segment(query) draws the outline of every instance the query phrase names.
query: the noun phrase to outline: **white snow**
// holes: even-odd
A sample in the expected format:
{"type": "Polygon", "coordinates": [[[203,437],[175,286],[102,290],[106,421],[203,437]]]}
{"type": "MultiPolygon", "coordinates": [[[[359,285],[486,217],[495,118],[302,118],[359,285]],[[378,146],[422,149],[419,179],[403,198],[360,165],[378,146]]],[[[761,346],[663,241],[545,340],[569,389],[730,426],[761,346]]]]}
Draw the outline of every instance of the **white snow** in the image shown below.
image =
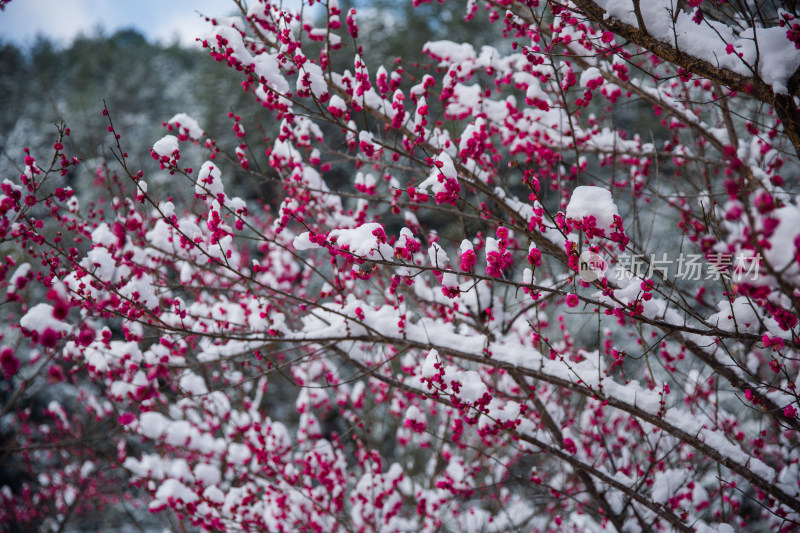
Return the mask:
{"type": "Polygon", "coordinates": [[[153,310],[159,308],[159,299],[155,292],[156,284],[152,276],[148,273],[144,273],[139,276],[131,279],[124,285],[119,290],[120,295],[130,299],[135,302],[144,304],[148,309],[153,310]]]}
{"type": "Polygon", "coordinates": [[[423,48],[423,52],[441,59],[441,65],[446,65],[452,63],[460,63],[469,60],[474,60],[476,57],[475,49],[469,43],[457,43],[447,40],[427,42],[423,48]]]}
{"type": "Polygon", "coordinates": [[[345,101],[341,97],[337,95],[333,95],[328,102],[328,107],[333,108],[342,112],[343,113],[347,111],[347,105],[345,101]]]}
{"type": "Polygon", "coordinates": [[[595,67],[590,67],[583,71],[581,75],[579,83],[583,87],[587,87],[589,82],[598,78],[602,79],[603,77],[600,70],[595,67]]]}
{"type": "Polygon", "coordinates": [[[107,223],[102,222],[92,231],[91,236],[92,241],[94,244],[107,247],[117,243],[118,239],[113,233],[107,223]]]}
{"type": "Polygon", "coordinates": [[[183,501],[183,503],[191,503],[200,498],[191,489],[179,481],[171,478],[165,480],[159,487],[155,495],[155,500],[165,502],[171,499],[179,499],[183,501]]]}
{"type": "Polygon", "coordinates": [[[739,296],[732,303],[727,300],[720,301],[718,305],[719,312],[712,315],[707,319],[708,323],[714,325],[723,330],[728,331],[737,331],[751,333],[758,333],[761,326],[761,317],[755,310],[757,307],[747,297],[739,296]]]}
{"type": "Polygon", "coordinates": [[[318,248],[319,245],[310,241],[310,232],[304,232],[294,238],[292,243],[295,249],[299,251],[302,251],[310,249],[318,248]]]}
{"type": "Polygon", "coordinates": [[[18,279],[26,277],[31,270],[31,265],[26,262],[18,266],[14,273],[11,277],[8,282],[8,288],[7,290],[8,294],[15,293],[17,288],[16,283],[18,279]]]}
{"type": "Polygon", "coordinates": [[[595,216],[597,223],[597,227],[606,231],[610,230],[614,215],[618,215],[617,205],[614,202],[610,191],[601,187],[587,186],[579,186],[573,192],[566,210],[567,219],[581,220],[585,217],[590,216],[595,216]]]}
{"type": "Polygon", "coordinates": [[[319,65],[309,62],[305,62],[302,68],[303,74],[298,76],[297,87],[299,90],[305,88],[304,81],[307,79],[311,91],[317,99],[327,93],[327,84],[324,78],[323,72],[319,65]]]}
{"type": "Polygon", "coordinates": [[[109,251],[105,248],[97,247],[89,251],[84,259],[80,263],[82,267],[99,278],[101,281],[108,282],[114,280],[114,275],[116,271],[116,261],[109,251]]]}
{"type": "Polygon", "coordinates": [[[179,150],[178,138],[173,135],[166,135],[153,145],[153,151],[160,156],[165,157],[163,156],[169,157],[175,152],[179,150]]]}
{"type": "Polygon", "coordinates": [[[69,325],[57,319],[53,315],[54,308],[50,304],[40,303],[30,309],[20,320],[20,325],[24,328],[31,331],[35,331],[40,334],[48,328],[58,332],[68,332],[71,328],[69,325]]]}
{"type": "Polygon", "coordinates": [[[421,377],[430,378],[437,374],[438,370],[433,366],[439,362],[438,357],[438,352],[436,349],[432,349],[428,354],[421,369],[421,377]]]}
{"type": "Polygon", "coordinates": [[[415,422],[425,424],[426,422],[426,418],[425,416],[416,405],[411,405],[406,412],[405,419],[415,422]]]}
{"type": "Polygon", "coordinates": [[[432,266],[436,268],[444,268],[448,266],[449,260],[448,254],[446,253],[438,243],[433,243],[429,248],[428,253],[430,261],[432,266]]]}
{"type": "Polygon", "coordinates": [[[661,472],[656,472],[654,478],[651,497],[653,501],[660,504],[664,504],[668,498],[674,496],[678,490],[682,487],[688,478],[689,472],[685,470],[668,470],[661,472]]]}
{"type": "Polygon", "coordinates": [[[446,179],[457,179],[457,172],[451,156],[446,152],[441,152],[435,159],[435,164],[428,178],[421,183],[417,188],[420,192],[427,192],[428,187],[432,187],[432,192],[435,193],[447,191],[443,182],[446,179]],[[437,164],[441,165],[441,169],[437,164]]]}
{"type": "Polygon", "coordinates": [[[488,390],[481,377],[476,371],[464,371],[458,375],[461,385],[459,396],[464,400],[471,403],[477,402],[488,390]]]}
{"type": "Polygon", "coordinates": [[[179,113],[172,117],[167,123],[171,125],[179,125],[181,131],[185,132],[190,139],[195,140],[199,140],[204,134],[204,132],[195,119],[184,113],[179,113]]]}
{"type": "Polygon", "coordinates": [[[161,413],[152,411],[144,413],[139,417],[140,431],[143,435],[151,439],[160,439],[165,432],[170,423],[161,413]]]}
{"type": "Polygon", "coordinates": [[[764,257],[772,266],[777,271],[782,271],[794,263],[794,248],[793,244],[796,237],[800,235],[800,209],[792,204],[779,208],[770,213],[770,217],[780,220],[779,224],[770,238],[771,247],[765,247],[764,253],[764,257]]]}
{"type": "Polygon", "coordinates": [[[180,379],[180,388],[186,393],[194,395],[200,395],[209,393],[204,379],[200,376],[190,371],[187,371],[180,379]]]}
{"type": "Polygon", "coordinates": [[[384,229],[380,223],[367,223],[353,229],[337,229],[330,232],[328,237],[335,240],[339,246],[348,246],[351,253],[360,257],[373,257],[377,250],[383,258],[390,258],[393,254],[392,248],[386,244],[378,243],[378,237],[373,232],[384,229]]]}
{"type": "Polygon", "coordinates": [[[220,505],[224,502],[225,498],[224,494],[218,487],[214,486],[209,486],[203,493],[203,497],[208,500],[216,504],[220,505]]]}
{"type": "Polygon", "coordinates": [[[208,194],[215,198],[219,194],[224,194],[224,187],[221,180],[221,172],[218,167],[211,162],[207,161],[202,166],[199,172],[197,182],[195,188],[195,193],[202,196],[208,194]]]}

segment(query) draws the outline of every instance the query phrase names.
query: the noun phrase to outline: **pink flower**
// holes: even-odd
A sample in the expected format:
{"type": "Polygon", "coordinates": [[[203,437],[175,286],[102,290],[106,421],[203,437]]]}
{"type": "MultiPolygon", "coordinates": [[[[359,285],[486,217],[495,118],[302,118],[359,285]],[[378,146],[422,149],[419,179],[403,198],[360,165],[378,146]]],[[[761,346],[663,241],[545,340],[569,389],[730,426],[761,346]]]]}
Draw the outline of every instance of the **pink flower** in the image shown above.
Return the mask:
{"type": "Polygon", "coordinates": [[[20,365],[19,360],[15,357],[13,349],[8,346],[4,346],[0,352],[0,367],[2,367],[6,379],[8,379],[15,375],[19,371],[20,365]]]}
{"type": "Polygon", "coordinates": [[[81,346],[89,346],[94,340],[95,336],[95,332],[89,327],[84,327],[80,332],[77,337],[76,342],[81,346]]]}
{"type": "Polygon", "coordinates": [[[475,253],[473,249],[465,250],[461,257],[461,270],[465,272],[470,272],[473,268],[477,262],[477,258],[475,253]]]}
{"type": "Polygon", "coordinates": [[[39,342],[44,346],[50,348],[55,347],[58,342],[60,336],[58,332],[48,327],[43,331],[39,337],[39,342]]]}
{"type": "Polygon", "coordinates": [[[541,251],[536,248],[531,248],[528,254],[527,258],[529,263],[533,266],[541,266],[542,262],[541,256],[541,251]]]}
{"type": "Polygon", "coordinates": [[[568,294],[566,298],[566,302],[567,306],[571,308],[576,307],[579,303],[579,298],[574,294],[568,294]]]}
{"type": "Polygon", "coordinates": [[[791,405],[787,405],[784,410],[784,415],[789,418],[793,418],[795,417],[797,413],[797,409],[793,406],[791,405]]]}
{"type": "Polygon", "coordinates": [[[457,287],[443,287],[442,289],[442,293],[448,298],[452,299],[456,298],[460,298],[460,289],[457,287]]]}
{"type": "Polygon", "coordinates": [[[64,320],[67,316],[69,312],[69,304],[60,299],[58,299],[53,307],[52,316],[59,320],[64,320]]]}
{"type": "Polygon", "coordinates": [[[358,37],[359,29],[355,19],[356,9],[351,8],[348,13],[346,17],[346,21],[349,33],[354,40],[358,37]]]}
{"type": "Polygon", "coordinates": [[[504,270],[511,266],[513,260],[511,254],[504,250],[502,252],[498,251],[487,252],[487,262],[486,271],[487,275],[495,277],[501,277],[504,270]]]}
{"type": "Polygon", "coordinates": [[[65,381],[65,376],[63,368],[59,365],[52,365],[48,370],[48,379],[50,383],[56,383],[65,381]]]}
{"type": "Polygon", "coordinates": [[[768,334],[763,334],[762,341],[765,348],[769,348],[771,347],[773,351],[778,351],[784,348],[784,341],[779,337],[774,337],[770,338],[768,334]]]}
{"type": "Polygon", "coordinates": [[[567,437],[568,438],[564,438],[563,443],[565,448],[568,453],[574,454],[577,452],[577,448],[575,443],[571,438],[567,437]]]}

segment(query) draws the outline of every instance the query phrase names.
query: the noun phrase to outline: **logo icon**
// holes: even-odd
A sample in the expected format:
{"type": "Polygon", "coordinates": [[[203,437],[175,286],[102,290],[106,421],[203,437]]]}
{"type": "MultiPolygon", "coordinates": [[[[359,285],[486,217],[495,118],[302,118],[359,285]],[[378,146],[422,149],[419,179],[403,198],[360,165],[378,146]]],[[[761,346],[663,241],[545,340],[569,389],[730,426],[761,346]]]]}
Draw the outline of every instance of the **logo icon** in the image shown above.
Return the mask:
{"type": "Polygon", "coordinates": [[[587,251],[581,252],[579,264],[579,275],[581,279],[587,282],[592,282],[604,276],[609,267],[608,262],[599,255],[593,252],[587,251]]]}

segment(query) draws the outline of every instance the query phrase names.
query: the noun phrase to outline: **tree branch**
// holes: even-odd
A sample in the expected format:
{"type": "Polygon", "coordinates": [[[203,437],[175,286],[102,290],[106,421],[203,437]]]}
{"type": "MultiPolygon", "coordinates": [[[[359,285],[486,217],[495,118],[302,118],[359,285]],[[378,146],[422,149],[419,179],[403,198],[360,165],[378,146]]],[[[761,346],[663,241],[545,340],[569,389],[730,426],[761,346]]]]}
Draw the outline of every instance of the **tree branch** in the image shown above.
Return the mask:
{"type": "Polygon", "coordinates": [[[800,83],[800,73],[796,72],[789,81],[790,94],[775,93],[772,87],[757,76],[744,76],[729,69],[716,66],[705,60],[696,57],[680,50],[669,43],[657,39],[645,31],[614,18],[606,18],[606,12],[592,0],[575,0],[575,3],[588,18],[599,25],[662,58],[694,74],[719,83],[733,90],[745,93],[774,107],[786,133],[800,158],[800,114],[791,95],[800,83]]]}

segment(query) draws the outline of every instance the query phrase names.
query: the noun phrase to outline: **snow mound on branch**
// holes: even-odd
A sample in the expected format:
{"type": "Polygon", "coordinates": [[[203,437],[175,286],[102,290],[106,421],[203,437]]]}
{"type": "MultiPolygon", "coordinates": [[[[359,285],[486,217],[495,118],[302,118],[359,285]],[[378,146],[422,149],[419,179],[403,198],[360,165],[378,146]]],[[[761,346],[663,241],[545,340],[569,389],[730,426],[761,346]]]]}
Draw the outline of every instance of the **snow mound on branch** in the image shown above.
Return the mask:
{"type": "Polygon", "coordinates": [[[178,126],[180,130],[184,130],[190,139],[195,140],[199,140],[204,135],[204,131],[199,125],[197,121],[185,113],[179,113],[172,117],[168,122],[168,124],[178,126]]]}
{"type": "Polygon", "coordinates": [[[8,285],[7,294],[14,294],[17,290],[17,281],[27,277],[31,270],[31,265],[28,263],[23,263],[16,269],[14,273],[8,281],[8,285]]]}
{"type": "Polygon", "coordinates": [[[213,198],[217,198],[219,194],[224,194],[224,187],[221,178],[221,172],[218,167],[211,162],[207,161],[201,166],[195,186],[195,193],[199,196],[209,195],[213,198]]]}
{"type": "Polygon", "coordinates": [[[310,232],[305,232],[293,238],[293,245],[296,250],[301,251],[320,247],[315,243],[310,240],[310,232]]]}
{"type": "Polygon", "coordinates": [[[142,414],[139,419],[140,427],[140,433],[148,438],[156,440],[161,438],[166,431],[169,424],[169,421],[160,413],[151,411],[142,414]]]}
{"type": "Polygon", "coordinates": [[[20,325],[24,328],[31,331],[35,331],[40,334],[44,332],[48,328],[58,332],[68,332],[71,328],[69,325],[59,320],[53,316],[54,308],[50,304],[40,303],[30,309],[20,320],[20,325]]]}
{"type": "Polygon", "coordinates": [[[433,243],[430,247],[428,251],[429,256],[431,264],[434,268],[443,268],[449,263],[449,259],[448,255],[444,249],[437,243],[433,243]]]}
{"type": "Polygon", "coordinates": [[[298,90],[303,90],[307,85],[310,90],[317,99],[327,93],[327,84],[325,81],[323,72],[319,65],[307,61],[302,68],[302,74],[298,76],[296,84],[298,90]]]}
{"type": "Polygon", "coordinates": [[[618,215],[618,210],[616,205],[609,190],[603,188],[591,186],[579,186],[573,192],[566,210],[566,215],[568,219],[581,220],[585,217],[590,216],[595,216],[597,223],[597,227],[606,231],[610,230],[615,215],[618,215]]]}
{"type": "Polygon", "coordinates": [[[441,61],[440,65],[445,65],[451,63],[459,63],[470,60],[474,60],[476,57],[475,49],[469,43],[457,43],[447,40],[435,41],[427,42],[423,47],[423,52],[441,61]]]}
{"type": "Polygon", "coordinates": [[[149,273],[144,273],[140,275],[132,278],[123,286],[119,290],[120,295],[124,296],[132,301],[141,303],[151,310],[156,310],[159,306],[159,299],[155,291],[157,285],[153,277],[149,273]]]}
{"type": "Polygon", "coordinates": [[[393,256],[393,249],[389,246],[380,242],[379,235],[385,235],[382,225],[378,223],[368,223],[354,229],[338,229],[334,230],[329,233],[329,238],[335,239],[339,246],[348,246],[350,252],[355,255],[361,257],[368,256],[373,258],[375,250],[378,251],[380,256],[385,258],[393,256]]]}
{"type": "Polygon", "coordinates": [[[431,349],[427,355],[423,365],[421,369],[421,377],[426,378],[431,378],[437,374],[437,371],[434,365],[439,362],[438,357],[438,351],[435,349],[431,349]]]}
{"type": "Polygon", "coordinates": [[[173,135],[167,135],[158,141],[153,145],[153,151],[160,156],[170,156],[179,149],[178,139],[173,135]]]}
{"type": "Polygon", "coordinates": [[[196,493],[178,480],[170,478],[164,481],[159,487],[155,495],[155,499],[150,505],[151,508],[157,508],[171,499],[179,499],[186,503],[192,503],[199,499],[196,493]]]}
{"type": "Polygon", "coordinates": [[[106,248],[96,247],[89,251],[80,264],[86,271],[91,273],[104,282],[119,281],[120,278],[117,271],[116,261],[110,252],[106,248]]]}
{"type": "Polygon", "coordinates": [[[431,187],[433,193],[446,192],[447,188],[444,182],[449,179],[457,179],[458,175],[453,161],[449,154],[445,152],[441,152],[434,161],[434,165],[428,178],[418,185],[417,188],[420,192],[427,193],[429,187],[431,187]]]}
{"type": "Polygon", "coordinates": [[[758,333],[763,319],[757,311],[755,307],[748,298],[739,296],[732,302],[725,300],[719,302],[718,307],[720,311],[712,315],[707,319],[708,323],[726,331],[739,331],[749,333],[758,333]]]}
{"type": "Polygon", "coordinates": [[[91,236],[92,243],[101,246],[108,247],[118,242],[118,238],[113,233],[107,223],[102,222],[92,231],[91,236]]]}
{"type": "Polygon", "coordinates": [[[770,217],[779,221],[770,239],[770,247],[765,247],[764,254],[765,258],[776,271],[785,271],[784,276],[796,273],[796,268],[792,268],[795,258],[795,249],[793,244],[800,235],[800,209],[792,205],[788,205],[777,209],[770,213],[770,217]]]}

